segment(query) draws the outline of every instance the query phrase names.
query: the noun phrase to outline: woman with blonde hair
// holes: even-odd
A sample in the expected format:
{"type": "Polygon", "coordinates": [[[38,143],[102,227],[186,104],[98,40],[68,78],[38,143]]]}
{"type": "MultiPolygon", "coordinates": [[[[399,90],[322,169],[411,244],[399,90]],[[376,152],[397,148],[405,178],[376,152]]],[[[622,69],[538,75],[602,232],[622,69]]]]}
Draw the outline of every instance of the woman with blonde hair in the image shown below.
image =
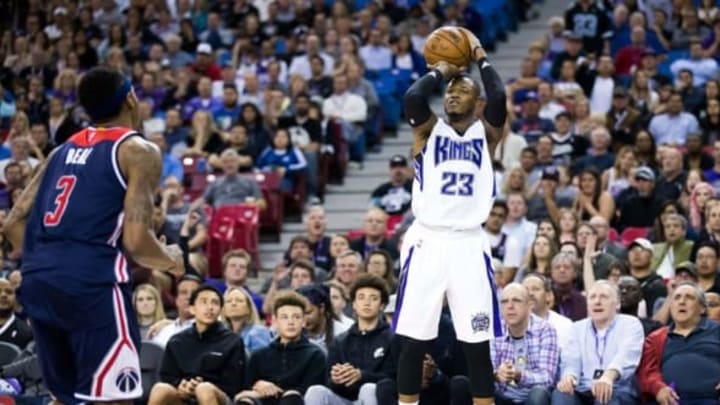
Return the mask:
{"type": "Polygon", "coordinates": [[[712,185],[706,182],[701,182],[696,184],[691,193],[689,199],[689,215],[691,228],[696,232],[701,232],[705,223],[705,211],[708,201],[717,197],[717,193],[712,185]]]}
{"type": "Polygon", "coordinates": [[[186,142],[188,147],[183,154],[186,156],[202,156],[208,158],[209,163],[214,167],[221,167],[219,159],[219,154],[225,149],[225,143],[216,127],[211,115],[208,111],[198,110],[192,116],[192,124],[190,134],[186,142]]]}
{"type": "Polygon", "coordinates": [[[263,325],[256,307],[251,296],[242,288],[231,287],[225,292],[224,297],[225,304],[223,308],[222,318],[226,325],[235,333],[240,335],[243,340],[246,350],[251,353],[269,345],[272,339],[269,329],[263,325]]]}
{"type": "Polygon", "coordinates": [[[575,100],[575,102],[572,106],[572,115],[574,119],[573,132],[574,133],[579,136],[583,136],[589,138],[590,133],[596,124],[591,118],[589,100],[583,96],[575,100]]]}
{"type": "Polygon", "coordinates": [[[576,233],[580,222],[576,213],[571,208],[559,208],[559,214],[558,223],[559,235],[558,239],[560,244],[568,242],[576,242],[576,233]]]}
{"type": "Polygon", "coordinates": [[[152,284],[141,284],[135,288],[132,299],[133,305],[136,315],[142,339],[144,340],[148,338],[148,333],[152,325],[157,322],[165,319],[165,314],[161,297],[159,292],[152,284]]]}
{"type": "Polygon", "coordinates": [[[620,148],[616,155],[614,166],[604,171],[602,175],[602,190],[608,191],[614,199],[624,190],[628,188],[631,184],[633,169],[637,167],[637,159],[636,159],[633,146],[626,145],[620,148]]]}
{"type": "Polygon", "coordinates": [[[507,171],[503,178],[503,184],[501,188],[499,198],[504,199],[511,193],[522,193],[523,197],[527,195],[527,175],[521,166],[516,166],[507,171]]]}
{"type": "Polygon", "coordinates": [[[72,69],[63,69],[54,80],[53,89],[53,97],[62,99],[66,108],[74,106],[77,101],[76,89],[78,81],[78,76],[76,71],[72,69]]]}

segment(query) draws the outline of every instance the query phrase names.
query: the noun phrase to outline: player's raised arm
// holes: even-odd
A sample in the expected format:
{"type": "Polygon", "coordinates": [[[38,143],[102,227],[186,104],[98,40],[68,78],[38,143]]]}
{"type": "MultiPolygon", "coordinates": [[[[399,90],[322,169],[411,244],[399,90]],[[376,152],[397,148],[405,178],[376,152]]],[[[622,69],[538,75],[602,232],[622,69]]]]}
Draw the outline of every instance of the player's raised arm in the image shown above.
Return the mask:
{"type": "Polygon", "coordinates": [[[468,37],[474,58],[478,65],[482,82],[486,95],[486,104],[484,112],[486,134],[488,141],[488,145],[490,156],[495,156],[495,150],[502,138],[504,125],[507,118],[507,98],[504,85],[498,73],[488,61],[486,53],[477,37],[468,30],[463,29],[468,37]]]}
{"type": "Polygon", "coordinates": [[[430,107],[429,100],[434,90],[444,81],[453,77],[461,70],[455,66],[443,61],[431,66],[431,71],[413,83],[404,96],[404,110],[405,116],[412,128],[414,138],[413,153],[415,155],[421,151],[438,119],[430,107]]]}
{"type": "Polygon", "coordinates": [[[127,188],[124,205],[123,242],[126,251],[134,261],[143,267],[160,270],[166,270],[177,276],[181,276],[185,271],[181,251],[175,246],[165,246],[156,238],[153,228],[153,206],[155,190],[160,180],[162,168],[162,162],[159,150],[155,145],[138,137],[132,137],[121,145],[119,151],[119,160],[121,168],[127,179],[127,188]]]}
{"type": "Polygon", "coordinates": [[[3,225],[3,232],[8,241],[11,243],[16,252],[21,251],[28,216],[35,200],[39,187],[46,170],[47,165],[58,149],[54,149],[49,155],[48,158],[43,161],[29,183],[22,192],[18,201],[14,202],[13,207],[3,225]]]}

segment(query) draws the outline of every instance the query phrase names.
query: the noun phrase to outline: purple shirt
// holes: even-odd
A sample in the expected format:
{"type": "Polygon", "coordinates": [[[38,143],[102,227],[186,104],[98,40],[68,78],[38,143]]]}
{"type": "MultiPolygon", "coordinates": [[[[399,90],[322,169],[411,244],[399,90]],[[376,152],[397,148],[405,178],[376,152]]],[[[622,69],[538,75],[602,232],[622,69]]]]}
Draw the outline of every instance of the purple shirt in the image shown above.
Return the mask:
{"type": "Polygon", "coordinates": [[[496,370],[504,361],[514,364],[515,368],[522,367],[520,381],[515,385],[497,383],[498,391],[514,400],[526,400],[532,387],[539,386],[551,390],[554,385],[559,363],[559,349],[557,339],[557,332],[551,324],[531,313],[527,331],[521,340],[512,337],[506,327],[503,336],[494,340],[493,365],[496,370]],[[518,350],[515,345],[521,344],[521,350],[525,363],[521,366],[518,361],[518,350]]]}

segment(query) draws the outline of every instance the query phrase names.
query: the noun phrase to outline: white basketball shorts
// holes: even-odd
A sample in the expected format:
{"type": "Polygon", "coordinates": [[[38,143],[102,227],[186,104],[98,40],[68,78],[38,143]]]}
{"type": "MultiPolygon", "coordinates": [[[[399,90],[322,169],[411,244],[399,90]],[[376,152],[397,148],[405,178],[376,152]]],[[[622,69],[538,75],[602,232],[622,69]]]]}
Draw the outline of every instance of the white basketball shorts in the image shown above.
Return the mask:
{"type": "Polygon", "coordinates": [[[419,340],[432,340],[438,336],[438,324],[446,296],[458,340],[469,343],[479,343],[502,335],[500,315],[487,239],[483,230],[465,231],[443,231],[431,230],[414,221],[405,235],[401,251],[401,270],[393,328],[397,334],[419,340]]]}

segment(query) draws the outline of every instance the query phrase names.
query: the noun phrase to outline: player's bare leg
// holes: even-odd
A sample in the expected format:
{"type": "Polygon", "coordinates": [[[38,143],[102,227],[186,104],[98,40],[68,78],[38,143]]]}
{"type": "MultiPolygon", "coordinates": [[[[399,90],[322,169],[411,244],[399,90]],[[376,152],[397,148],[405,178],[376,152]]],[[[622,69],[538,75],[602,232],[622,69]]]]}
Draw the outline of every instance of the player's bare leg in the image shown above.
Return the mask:
{"type": "Polygon", "coordinates": [[[413,404],[417,404],[419,401],[419,395],[409,395],[399,394],[398,396],[400,405],[401,404],[409,404],[407,405],[413,404]]]}

